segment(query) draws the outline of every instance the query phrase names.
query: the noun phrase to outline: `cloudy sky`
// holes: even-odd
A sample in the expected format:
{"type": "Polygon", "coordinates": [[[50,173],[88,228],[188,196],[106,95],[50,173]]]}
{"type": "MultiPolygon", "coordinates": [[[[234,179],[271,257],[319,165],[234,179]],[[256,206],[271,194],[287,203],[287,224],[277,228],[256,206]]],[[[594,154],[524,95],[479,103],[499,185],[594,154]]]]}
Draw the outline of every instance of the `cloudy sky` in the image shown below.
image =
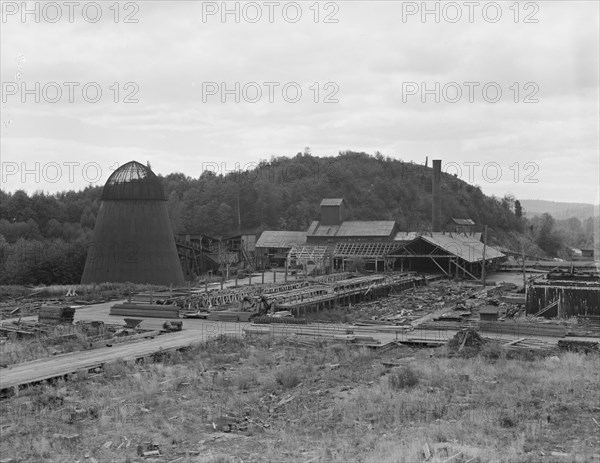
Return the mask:
{"type": "Polygon", "coordinates": [[[21,2],[2,2],[1,43],[2,112],[1,116],[2,188],[53,191],[81,188],[88,183],[103,184],[114,168],[132,159],[150,163],[157,173],[181,172],[196,177],[206,170],[245,169],[270,156],[294,155],[308,147],[315,156],[335,155],[342,150],[365,151],[423,164],[426,157],[442,159],[445,169],[499,197],[512,192],[517,198],[599,203],[599,3],[595,1],[481,2],[416,2],[355,0],[331,2],[195,2],[191,1],[81,2],[73,7],[61,2],[27,2],[26,12],[21,2]]]}

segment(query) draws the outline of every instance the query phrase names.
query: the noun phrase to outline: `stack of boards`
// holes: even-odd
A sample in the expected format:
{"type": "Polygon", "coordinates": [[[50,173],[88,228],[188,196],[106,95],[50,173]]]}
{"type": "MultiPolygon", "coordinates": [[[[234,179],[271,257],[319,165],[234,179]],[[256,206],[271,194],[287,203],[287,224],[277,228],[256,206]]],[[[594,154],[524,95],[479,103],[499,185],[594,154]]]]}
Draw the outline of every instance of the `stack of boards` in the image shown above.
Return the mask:
{"type": "Polygon", "coordinates": [[[116,304],[111,307],[110,311],[110,315],[115,315],[131,317],[152,318],[165,318],[169,319],[174,318],[179,318],[179,307],[175,305],[142,304],[137,303],[125,303],[121,304],[116,304]]]}
{"type": "Polygon", "coordinates": [[[230,311],[213,311],[208,315],[207,320],[211,321],[230,322],[248,322],[252,312],[230,311]]]}
{"type": "Polygon", "coordinates": [[[66,306],[41,306],[38,317],[38,322],[42,324],[52,325],[67,324],[72,324],[73,322],[75,312],[75,308],[70,307],[66,306]]]}

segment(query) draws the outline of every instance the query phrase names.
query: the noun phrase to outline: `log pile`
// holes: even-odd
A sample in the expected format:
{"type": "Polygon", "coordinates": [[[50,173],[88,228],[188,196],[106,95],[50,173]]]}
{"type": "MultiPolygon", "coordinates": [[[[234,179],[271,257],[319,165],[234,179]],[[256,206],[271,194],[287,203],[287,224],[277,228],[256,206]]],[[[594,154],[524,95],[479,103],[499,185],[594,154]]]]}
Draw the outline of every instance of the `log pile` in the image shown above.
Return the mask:
{"type": "Polygon", "coordinates": [[[72,324],[74,319],[75,309],[67,306],[41,306],[38,317],[38,322],[42,324],[51,325],[68,324],[72,324]]]}

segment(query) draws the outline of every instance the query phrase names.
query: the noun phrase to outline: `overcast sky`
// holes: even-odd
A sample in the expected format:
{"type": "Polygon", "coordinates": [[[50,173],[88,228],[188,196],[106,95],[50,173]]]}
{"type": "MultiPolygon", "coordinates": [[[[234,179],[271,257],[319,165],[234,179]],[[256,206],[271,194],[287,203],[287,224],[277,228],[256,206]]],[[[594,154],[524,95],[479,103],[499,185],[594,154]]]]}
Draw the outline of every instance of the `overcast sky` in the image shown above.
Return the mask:
{"type": "Polygon", "coordinates": [[[497,197],[512,192],[517,198],[599,203],[599,1],[479,2],[434,2],[364,1],[310,2],[120,2],[81,3],[72,7],[62,2],[29,2],[27,15],[20,2],[2,2],[1,44],[2,118],[1,136],[2,188],[53,191],[83,188],[88,182],[103,184],[115,167],[133,159],[150,163],[156,173],[182,172],[195,178],[205,170],[245,168],[272,156],[292,156],[309,146],[313,155],[330,156],[344,150],[365,151],[423,164],[427,157],[442,159],[444,168],[497,197]]]}

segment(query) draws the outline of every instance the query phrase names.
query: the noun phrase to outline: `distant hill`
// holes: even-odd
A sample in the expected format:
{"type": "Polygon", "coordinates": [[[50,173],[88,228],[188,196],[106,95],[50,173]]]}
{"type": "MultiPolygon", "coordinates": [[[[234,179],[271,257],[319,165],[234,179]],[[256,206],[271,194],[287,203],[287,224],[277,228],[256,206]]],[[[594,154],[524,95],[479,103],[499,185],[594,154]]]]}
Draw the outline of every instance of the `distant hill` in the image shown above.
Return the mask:
{"type": "Polygon", "coordinates": [[[520,201],[526,217],[531,217],[545,213],[551,214],[555,219],[560,220],[567,219],[573,217],[583,220],[591,217],[600,215],[600,206],[586,203],[574,203],[558,202],[542,200],[529,200],[525,199],[520,201]]]}

